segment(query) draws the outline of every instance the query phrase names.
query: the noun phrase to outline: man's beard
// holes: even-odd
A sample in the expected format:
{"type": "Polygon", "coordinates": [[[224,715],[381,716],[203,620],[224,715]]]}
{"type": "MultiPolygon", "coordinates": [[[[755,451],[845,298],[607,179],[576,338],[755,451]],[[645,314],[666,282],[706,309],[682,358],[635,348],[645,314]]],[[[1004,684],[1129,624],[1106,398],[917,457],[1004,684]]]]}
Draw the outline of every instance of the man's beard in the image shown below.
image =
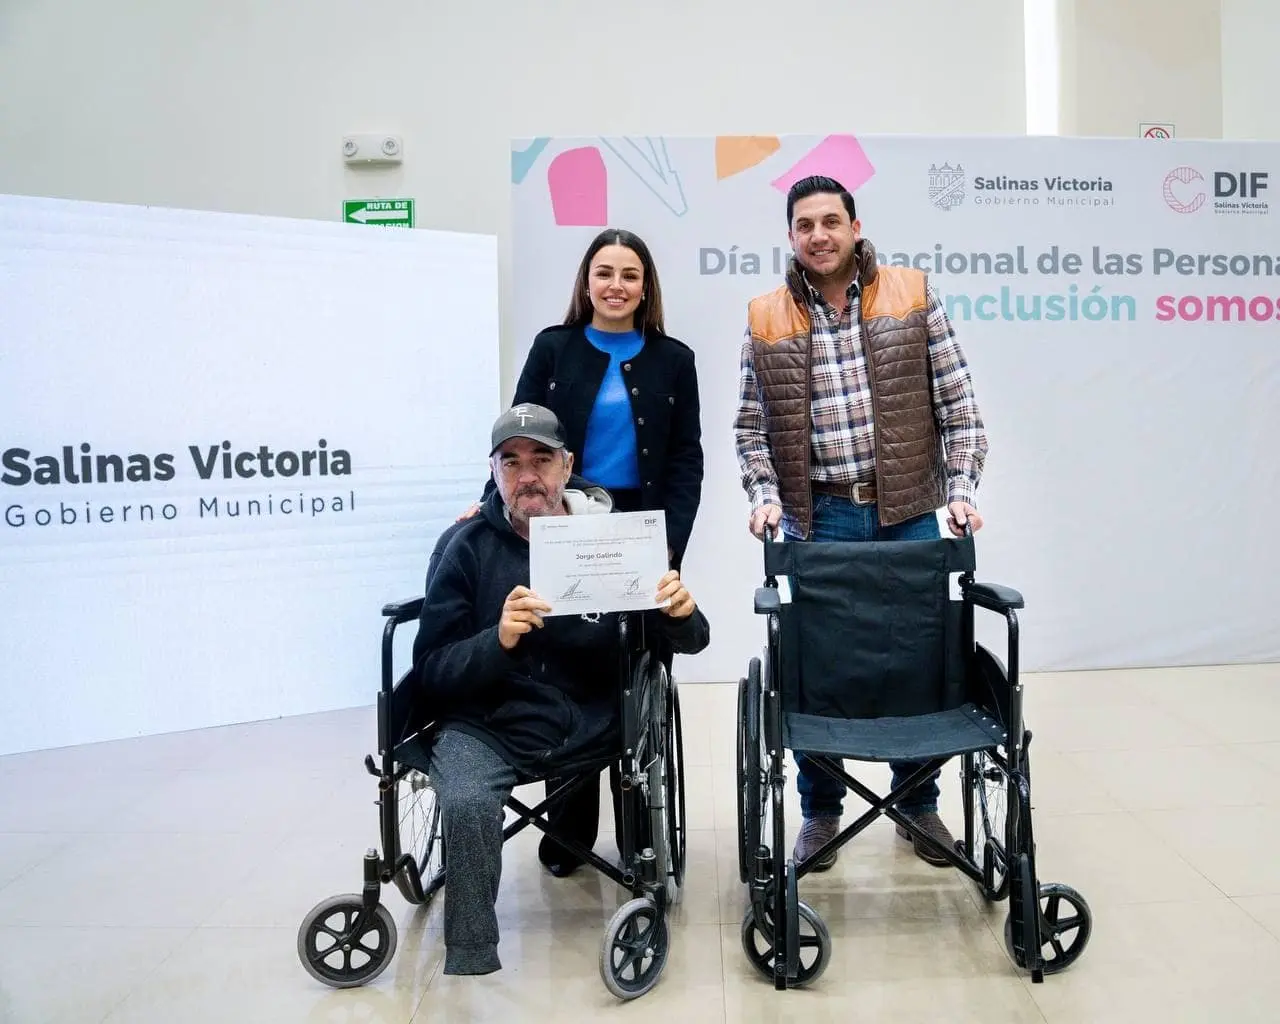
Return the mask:
{"type": "Polygon", "coordinates": [[[563,499],[563,490],[558,491],[553,502],[551,492],[540,486],[521,488],[513,496],[511,501],[510,514],[512,518],[527,523],[529,519],[553,513],[563,499]],[[535,511],[524,510],[519,504],[521,498],[527,496],[537,496],[545,499],[543,508],[535,511]]]}

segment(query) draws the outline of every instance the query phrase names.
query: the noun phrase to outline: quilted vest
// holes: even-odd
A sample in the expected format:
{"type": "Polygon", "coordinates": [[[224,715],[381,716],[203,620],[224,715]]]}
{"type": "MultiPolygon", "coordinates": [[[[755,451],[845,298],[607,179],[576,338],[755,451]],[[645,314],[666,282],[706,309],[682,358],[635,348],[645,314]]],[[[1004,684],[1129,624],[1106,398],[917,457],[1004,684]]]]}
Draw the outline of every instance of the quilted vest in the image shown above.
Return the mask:
{"type": "MultiPolygon", "coordinates": [[[[878,266],[873,245],[863,238],[857,248],[861,294],[861,338],[867,358],[874,419],[875,474],[879,523],[887,527],[939,508],[946,500],[946,472],[941,435],[933,414],[930,365],[928,355],[926,277],[913,268],[878,266]]],[[[783,286],[750,301],[748,314],[755,368],[783,507],[807,540],[812,528],[812,499],[810,487],[811,435],[811,338],[806,286],[793,259],[783,286]]]]}

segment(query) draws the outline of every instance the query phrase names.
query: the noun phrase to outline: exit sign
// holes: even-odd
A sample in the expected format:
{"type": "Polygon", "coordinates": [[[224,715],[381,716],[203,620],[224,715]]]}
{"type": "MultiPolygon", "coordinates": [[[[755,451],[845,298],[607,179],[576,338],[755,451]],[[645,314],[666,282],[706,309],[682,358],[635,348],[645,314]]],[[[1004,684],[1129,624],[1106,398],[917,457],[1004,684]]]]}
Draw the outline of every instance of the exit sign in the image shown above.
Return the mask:
{"type": "Polygon", "coordinates": [[[415,221],[414,211],[415,200],[409,199],[373,199],[345,200],[343,206],[343,221],[349,223],[370,224],[380,226],[413,228],[415,221]]]}

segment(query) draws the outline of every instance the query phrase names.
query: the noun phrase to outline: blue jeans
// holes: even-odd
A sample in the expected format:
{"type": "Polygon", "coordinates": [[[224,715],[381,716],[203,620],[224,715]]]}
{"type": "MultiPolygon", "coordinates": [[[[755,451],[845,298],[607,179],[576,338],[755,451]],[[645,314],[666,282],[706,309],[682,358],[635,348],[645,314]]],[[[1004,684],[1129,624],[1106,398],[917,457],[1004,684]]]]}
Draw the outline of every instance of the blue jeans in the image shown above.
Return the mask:
{"type": "MultiPolygon", "coordinates": [[[[827,542],[937,540],[940,536],[936,515],[929,513],[886,528],[879,525],[877,505],[857,505],[848,499],[825,495],[814,495],[812,541],[827,542]]],[[[797,784],[804,818],[841,815],[845,786],[809,760],[803,752],[795,751],[798,773],[797,784]]],[[[940,773],[936,771],[897,805],[902,812],[911,815],[936,811],[939,792],[937,781],[940,773]]],[[[914,762],[896,762],[891,764],[893,788],[905,782],[921,765],[914,762]]]]}

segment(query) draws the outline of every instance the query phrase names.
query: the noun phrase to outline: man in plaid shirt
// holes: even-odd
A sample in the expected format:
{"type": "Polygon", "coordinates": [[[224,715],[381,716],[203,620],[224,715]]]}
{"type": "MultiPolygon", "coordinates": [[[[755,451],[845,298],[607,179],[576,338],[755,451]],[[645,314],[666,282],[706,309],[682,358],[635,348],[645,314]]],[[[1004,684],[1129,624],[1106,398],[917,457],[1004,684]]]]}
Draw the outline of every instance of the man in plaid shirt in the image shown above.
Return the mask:
{"type": "MultiPolygon", "coordinates": [[[[787,199],[788,235],[794,254],[786,285],[753,301],[741,354],[739,407],[735,421],[735,439],[743,485],[751,501],[750,530],[758,538],[780,526],[789,539],[823,541],[922,540],[940,537],[935,508],[946,503],[948,529],[958,537],[983,525],[974,503],[988,445],[973,391],[968,367],[947,315],[927,277],[909,268],[878,268],[872,243],[862,238],[853,198],[834,178],[810,177],[793,184],[787,199]],[[877,436],[876,411],[893,417],[894,429],[877,436]]],[[[795,752],[804,823],[793,855],[799,863],[838,834],[845,786],[795,752]]],[[[937,773],[899,804],[899,809],[944,847],[955,842],[937,813],[937,773]]],[[[892,764],[895,788],[919,767],[910,762],[892,764]]],[[[932,865],[948,865],[922,846],[915,851],[932,865]]],[[[814,867],[824,871],[836,862],[834,850],[814,867]]],[[[898,834],[909,841],[912,834],[898,825],[898,834]]]]}

